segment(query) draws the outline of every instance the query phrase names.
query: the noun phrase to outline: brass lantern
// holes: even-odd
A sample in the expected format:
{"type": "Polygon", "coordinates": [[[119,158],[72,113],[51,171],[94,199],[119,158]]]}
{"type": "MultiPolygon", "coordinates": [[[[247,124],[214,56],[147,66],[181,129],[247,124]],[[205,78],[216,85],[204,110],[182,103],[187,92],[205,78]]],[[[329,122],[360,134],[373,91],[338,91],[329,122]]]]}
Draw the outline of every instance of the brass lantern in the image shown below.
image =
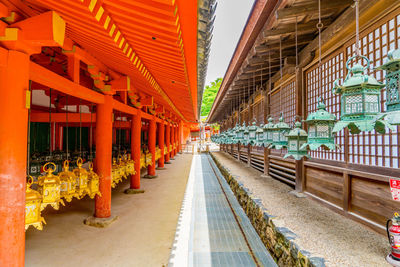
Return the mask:
{"type": "Polygon", "coordinates": [[[77,162],[76,160],[77,167],[73,171],[76,177],[76,184],[77,186],[75,196],[79,199],[83,198],[88,192],[88,173],[86,169],[82,168],[83,162],[82,158],[78,157],[77,162]]]}
{"type": "Polygon", "coordinates": [[[60,191],[61,197],[65,199],[67,202],[71,202],[76,192],[76,182],[77,178],[73,172],[69,170],[69,161],[65,160],[63,164],[63,171],[58,174],[60,179],[60,191]]]}
{"type": "Polygon", "coordinates": [[[115,158],[113,158],[112,161],[112,188],[116,188],[115,187],[121,180],[120,174],[119,167],[115,158]]]}
{"type": "Polygon", "coordinates": [[[232,137],[233,135],[232,140],[232,144],[237,144],[238,142],[237,137],[237,133],[238,129],[240,126],[239,127],[237,123],[234,128],[232,130],[232,137]]]}
{"type": "MultiPolygon", "coordinates": [[[[132,175],[136,174],[135,167],[135,163],[131,158],[131,154],[127,154],[127,163],[126,167],[127,173],[128,175],[132,175]]],[[[161,150],[160,152],[160,158],[161,156],[161,150]]]]}
{"type": "Polygon", "coordinates": [[[53,175],[53,173],[56,169],[56,165],[52,162],[47,162],[43,167],[45,175],[38,177],[38,191],[42,196],[41,210],[45,209],[47,205],[51,205],[54,209],[59,210],[59,204],[65,205],[61,198],[60,191],[60,180],[59,176],[53,175]]]}
{"type": "Polygon", "coordinates": [[[347,127],[352,134],[357,134],[363,131],[371,131],[375,129],[378,133],[385,134],[385,126],[394,131],[394,127],[382,119],[386,114],[380,112],[380,92],[384,85],[371,76],[364,75],[364,71],[369,68],[370,62],[368,58],[364,56],[360,56],[367,61],[367,66],[365,67],[357,63],[351,69],[348,64],[357,56],[353,56],[347,61],[346,66],[349,72],[344,81],[343,85],[339,85],[337,80],[335,81],[333,90],[337,94],[341,94],[341,113],[340,120],[335,125],[333,129],[333,133],[338,132],[347,127]]]}
{"type": "Polygon", "coordinates": [[[260,125],[261,126],[257,127],[256,136],[256,140],[255,145],[258,146],[262,147],[263,145],[264,136],[264,132],[263,130],[264,124],[260,124],[260,125]]]}
{"type": "Polygon", "coordinates": [[[273,133],[275,126],[275,125],[273,122],[273,118],[271,117],[268,118],[268,123],[264,125],[263,129],[264,135],[263,141],[264,145],[264,147],[268,147],[272,144],[273,140],[273,133]]]}
{"type": "Polygon", "coordinates": [[[25,203],[26,201],[25,212],[25,230],[27,230],[31,225],[37,229],[40,230],[44,229],[43,228],[43,223],[46,224],[46,223],[44,219],[41,215],[41,206],[42,198],[41,194],[37,191],[33,189],[30,188],[33,183],[33,177],[28,175],[28,179],[26,185],[26,198],[25,203]]]}
{"type": "Polygon", "coordinates": [[[310,147],[310,150],[315,150],[321,147],[326,149],[333,150],[337,147],[334,140],[334,135],[332,131],[336,121],[336,116],[326,111],[326,107],[323,101],[320,97],[318,100],[317,111],[312,113],[307,116],[306,122],[308,126],[308,140],[306,144],[302,148],[310,147]]]}
{"type": "Polygon", "coordinates": [[[242,143],[243,142],[244,134],[245,124],[244,122],[242,126],[239,125],[241,124],[239,124],[236,134],[236,139],[238,143],[242,143]]]}
{"type": "Polygon", "coordinates": [[[253,120],[252,125],[248,127],[249,133],[249,144],[251,145],[255,145],[256,141],[256,136],[257,128],[258,128],[256,124],[256,120],[253,120]]]}
{"type": "Polygon", "coordinates": [[[91,199],[92,199],[97,195],[101,197],[101,193],[99,189],[99,177],[93,170],[93,163],[91,162],[89,162],[88,169],[89,169],[88,176],[88,194],[91,199]]]}
{"type": "Polygon", "coordinates": [[[400,92],[399,94],[400,86],[400,49],[396,50],[393,50],[388,53],[388,61],[383,65],[377,68],[377,69],[386,71],[386,77],[385,75],[386,83],[386,114],[387,114],[385,118],[390,124],[395,125],[400,125],[400,92]]]}
{"type": "Polygon", "coordinates": [[[118,155],[118,159],[119,171],[121,179],[122,181],[122,178],[127,178],[128,176],[126,170],[126,162],[124,160],[124,156],[118,155]]]}
{"type": "Polygon", "coordinates": [[[280,119],[279,117],[279,122],[275,125],[272,132],[273,132],[273,141],[269,148],[272,148],[279,149],[287,147],[288,143],[287,137],[286,134],[291,130],[288,124],[284,122],[284,118],[282,113],[280,119]]]}
{"type": "Polygon", "coordinates": [[[307,148],[303,146],[305,145],[307,141],[307,133],[301,127],[301,122],[297,121],[296,123],[295,121],[294,129],[293,129],[287,134],[288,144],[288,151],[283,158],[293,157],[295,160],[299,160],[304,157],[309,157],[307,152],[307,148]]]}

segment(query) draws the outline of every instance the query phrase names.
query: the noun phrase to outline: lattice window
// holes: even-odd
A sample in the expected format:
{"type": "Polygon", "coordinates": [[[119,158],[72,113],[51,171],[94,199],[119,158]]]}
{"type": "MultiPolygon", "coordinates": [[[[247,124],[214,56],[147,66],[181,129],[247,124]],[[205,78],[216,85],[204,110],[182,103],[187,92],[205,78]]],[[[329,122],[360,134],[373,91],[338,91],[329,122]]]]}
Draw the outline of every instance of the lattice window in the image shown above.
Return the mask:
{"type": "MultiPolygon", "coordinates": [[[[295,85],[295,79],[293,78],[286,82],[279,88],[272,92],[270,96],[270,114],[274,119],[275,124],[279,121],[280,114],[283,113],[284,118],[285,122],[292,126],[293,122],[296,113],[295,92],[296,83],[295,85]]],[[[271,153],[276,154],[286,154],[286,149],[277,150],[272,148],[271,153]]]]}
{"type": "MultiPolygon", "coordinates": [[[[399,168],[399,164],[398,153],[400,149],[400,144],[399,127],[394,131],[390,131],[383,135],[373,131],[369,133],[363,133],[356,135],[349,135],[349,163],[373,165],[387,167],[399,168]]],[[[399,47],[400,41],[400,15],[396,16],[390,16],[386,17],[385,21],[376,24],[362,32],[360,41],[361,53],[369,58],[372,67],[368,70],[368,74],[373,76],[379,81],[383,82],[384,78],[384,71],[376,71],[372,68],[383,64],[386,60],[388,51],[399,47]]],[[[385,100],[386,102],[386,88],[381,90],[381,104],[380,108],[382,112],[386,112],[385,100]]],[[[355,48],[354,42],[346,44],[346,58],[352,56],[355,48]]],[[[374,106],[373,109],[379,108],[374,106]]]]}
{"type": "MultiPolygon", "coordinates": [[[[400,130],[398,126],[395,131],[390,131],[384,135],[378,134],[374,131],[367,133],[364,132],[357,135],[348,135],[349,148],[348,163],[371,165],[398,168],[400,168],[398,154],[400,150],[400,130]]],[[[340,50],[323,61],[322,71],[321,88],[318,82],[318,70],[316,65],[306,72],[307,104],[307,113],[315,111],[318,96],[323,96],[326,100],[327,109],[339,118],[340,105],[339,102],[339,96],[332,95],[333,81],[338,78],[344,78],[347,73],[344,69],[345,61],[354,54],[355,45],[353,38],[340,50]]],[[[400,47],[400,15],[395,16],[393,13],[362,32],[360,43],[361,53],[369,58],[371,62],[371,67],[368,71],[368,75],[373,75],[379,81],[383,82],[384,75],[383,71],[375,71],[373,67],[380,66],[386,59],[388,51],[400,47]]],[[[311,156],[317,158],[345,161],[344,150],[345,150],[344,143],[345,139],[344,130],[336,136],[336,142],[341,148],[341,150],[329,151],[320,151],[311,152],[311,156]]],[[[386,99],[386,89],[382,89],[381,94],[381,104],[380,108],[382,112],[386,111],[385,103],[386,99]]],[[[356,104],[350,104],[345,110],[353,113],[353,109],[357,109],[356,104]]],[[[372,105],[368,107],[374,111],[379,107],[372,105]]]]}
{"type": "MultiPolygon", "coordinates": [[[[328,111],[339,117],[340,109],[340,97],[332,93],[333,82],[340,77],[343,77],[344,73],[343,68],[344,68],[343,53],[338,52],[323,60],[321,67],[321,80],[319,80],[319,70],[318,65],[314,65],[311,69],[307,70],[305,74],[307,95],[307,114],[317,111],[318,98],[322,97],[324,100],[328,111]]],[[[334,141],[338,144],[340,148],[333,151],[326,151],[322,149],[319,149],[315,151],[310,151],[310,156],[314,158],[344,161],[344,131],[340,131],[336,136],[334,141]]],[[[314,130],[308,132],[316,132],[314,130]]]]}

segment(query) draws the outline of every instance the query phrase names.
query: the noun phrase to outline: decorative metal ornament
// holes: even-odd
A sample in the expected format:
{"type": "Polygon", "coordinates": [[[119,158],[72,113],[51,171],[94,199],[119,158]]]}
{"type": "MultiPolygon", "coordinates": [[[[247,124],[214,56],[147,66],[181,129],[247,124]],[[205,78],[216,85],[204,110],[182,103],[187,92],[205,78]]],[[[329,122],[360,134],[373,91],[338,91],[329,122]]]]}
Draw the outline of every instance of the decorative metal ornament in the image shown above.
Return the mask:
{"type": "Polygon", "coordinates": [[[43,228],[43,223],[46,224],[45,220],[44,219],[41,215],[41,206],[42,198],[41,194],[37,191],[33,189],[30,188],[33,183],[33,177],[28,175],[28,179],[26,185],[26,196],[25,203],[26,201],[25,212],[25,230],[27,230],[31,225],[37,229],[40,230],[44,229],[43,228]]]}
{"type": "Polygon", "coordinates": [[[54,209],[58,210],[60,203],[65,206],[60,194],[60,180],[59,176],[53,175],[53,173],[56,169],[56,165],[52,162],[47,162],[43,167],[43,169],[46,174],[38,177],[38,191],[42,196],[41,210],[45,209],[47,205],[51,205],[54,209]],[[52,165],[54,167],[48,167],[52,165]]]}
{"type": "Polygon", "coordinates": [[[273,133],[273,141],[269,148],[273,148],[278,149],[286,148],[288,144],[287,136],[286,135],[291,129],[288,124],[284,122],[284,118],[282,113],[280,119],[279,117],[279,122],[274,126],[273,133]]]}
{"type": "Polygon", "coordinates": [[[380,90],[385,86],[373,77],[364,74],[364,70],[369,69],[370,63],[368,58],[364,56],[359,56],[367,61],[367,66],[365,67],[357,63],[351,69],[349,66],[350,61],[358,56],[352,56],[346,63],[346,67],[349,71],[349,72],[344,81],[343,85],[339,85],[337,80],[335,81],[333,91],[337,94],[341,94],[341,113],[340,120],[335,125],[332,131],[334,133],[338,132],[347,127],[352,134],[357,134],[363,131],[371,131],[375,129],[378,133],[385,134],[385,126],[394,131],[393,126],[383,119],[386,114],[380,112],[380,90]]]}
{"type": "Polygon", "coordinates": [[[60,191],[61,197],[65,199],[67,202],[71,202],[76,192],[76,182],[77,178],[73,172],[69,170],[69,161],[65,160],[63,164],[63,171],[58,174],[58,175],[60,179],[60,191]]]}
{"type": "Polygon", "coordinates": [[[83,159],[79,157],[78,158],[76,161],[77,167],[73,171],[76,177],[76,183],[77,189],[76,187],[76,192],[75,196],[79,199],[83,198],[88,192],[88,173],[86,169],[82,168],[83,163],[83,159]]]}
{"type": "Polygon", "coordinates": [[[386,114],[387,114],[385,118],[390,124],[395,125],[400,125],[400,92],[399,94],[400,86],[400,49],[394,50],[389,51],[388,55],[388,61],[381,66],[376,69],[381,70],[386,70],[386,75],[385,77],[386,81],[386,114]]]}
{"type": "Polygon", "coordinates": [[[294,125],[294,129],[293,129],[287,134],[288,144],[288,151],[283,158],[293,157],[295,160],[299,160],[303,158],[304,157],[309,157],[307,151],[307,149],[305,145],[307,141],[307,132],[302,129],[301,126],[302,126],[301,122],[297,121],[294,125]]]}
{"type": "Polygon", "coordinates": [[[326,107],[323,101],[320,97],[318,100],[317,111],[309,114],[305,122],[307,123],[308,127],[308,138],[307,143],[303,145],[302,149],[307,147],[311,150],[315,150],[321,147],[329,150],[333,150],[338,146],[335,143],[334,136],[332,130],[335,124],[336,120],[336,116],[326,111],[326,107]]]}
{"type": "Polygon", "coordinates": [[[264,124],[259,124],[261,125],[257,128],[256,135],[256,146],[258,146],[262,147],[264,143],[263,140],[264,142],[264,129],[263,131],[264,124]]]}
{"type": "MultiPolygon", "coordinates": [[[[114,157],[112,160],[112,185],[111,183],[112,188],[115,188],[118,183],[122,180],[122,177],[120,175],[119,164],[118,166],[117,161],[114,157]]],[[[142,152],[141,156],[141,158],[143,154],[142,152]]],[[[141,160],[142,162],[142,157],[141,160]]],[[[143,167],[145,166],[140,166],[143,167]]]]}
{"type": "Polygon", "coordinates": [[[93,170],[93,163],[91,162],[89,162],[88,169],[89,169],[88,176],[88,194],[91,199],[92,199],[97,195],[101,197],[102,196],[100,191],[99,188],[99,177],[93,170]]]}
{"type": "Polygon", "coordinates": [[[263,129],[264,135],[263,144],[264,142],[264,147],[268,147],[272,144],[273,140],[273,133],[275,126],[275,125],[273,122],[273,118],[271,117],[268,118],[268,123],[264,125],[263,129]]]}
{"type": "Polygon", "coordinates": [[[256,136],[257,130],[258,128],[256,124],[256,120],[253,120],[252,125],[248,127],[249,135],[248,140],[249,138],[249,140],[248,144],[253,145],[257,144],[256,143],[256,136]]]}
{"type": "MultiPolygon", "coordinates": [[[[131,159],[131,154],[127,154],[127,161],[126,165],[127,163],[126,170],[128,175],[132,175],[136,174],[135,168],[134,164],[136,163],[131,159]]],[[[161,151],[159,148],[159,152],[161,158],[161,151]]]]}

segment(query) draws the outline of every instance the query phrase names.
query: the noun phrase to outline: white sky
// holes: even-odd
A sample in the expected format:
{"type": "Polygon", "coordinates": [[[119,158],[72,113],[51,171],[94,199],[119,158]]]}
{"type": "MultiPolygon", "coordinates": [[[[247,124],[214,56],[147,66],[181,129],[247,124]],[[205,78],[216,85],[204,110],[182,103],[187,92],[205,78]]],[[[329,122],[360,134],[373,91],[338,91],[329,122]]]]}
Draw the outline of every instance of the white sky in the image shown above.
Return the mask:
{"type": "Polygon", "coordinates": [[[214,24],[213,38],[212,40],[207,72],[206,83],[205,85],[209,85],[213,81],[219,77],[223,78],[242,32],[253,4],[255,0],[217,0],[218,2],[216,13],[216,18],[214,24]]]}

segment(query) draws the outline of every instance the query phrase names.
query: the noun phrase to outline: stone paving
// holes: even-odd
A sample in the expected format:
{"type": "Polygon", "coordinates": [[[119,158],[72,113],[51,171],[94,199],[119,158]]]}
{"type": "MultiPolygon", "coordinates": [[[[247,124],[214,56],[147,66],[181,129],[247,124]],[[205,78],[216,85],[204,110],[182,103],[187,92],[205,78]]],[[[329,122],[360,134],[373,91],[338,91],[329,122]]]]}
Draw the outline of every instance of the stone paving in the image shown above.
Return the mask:
{"type": "Polygon", "coordinates": [[[277,266],[265,247],[224,179],[210,156],[206,154],[194,156],[181,215],[177,230],[176,238],[171,255],[169,266],[277,266]]]}

